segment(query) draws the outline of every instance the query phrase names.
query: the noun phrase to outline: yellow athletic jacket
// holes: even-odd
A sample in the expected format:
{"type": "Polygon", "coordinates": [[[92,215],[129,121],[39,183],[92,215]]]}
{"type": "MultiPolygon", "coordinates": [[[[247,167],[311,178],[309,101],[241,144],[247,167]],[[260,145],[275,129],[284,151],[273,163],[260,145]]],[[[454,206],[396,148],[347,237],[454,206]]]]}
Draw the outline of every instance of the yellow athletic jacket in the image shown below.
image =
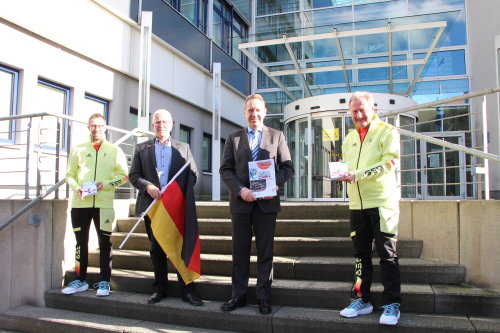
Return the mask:
{"type": "Polygon", "coordinates": [[[91,140],[78,145],[71,150],[68,162],[66,180],[68,184],[74,192],[72,203],[72,208],[113,208],[113,203],[115,188],[125,183],[128,179],[128,171],[126,157],[122,150],[104,139],[98,151],[96,151],[91,140]],[[78,191],[84,182],[103,181],[103,188],[94,195],[85,197],[82,200],[78,195],[78,191]]]}
{"type": "Polygon", "coordinates": [[[397,182],[396,173],[396,169],[399,163],[400,153],[400,145],[399,134],[393,126],[383,121],[375,114],[363,143],[361,143],[358,131],[353,129],[346,137],[342,146],[343,158],[347,162],[349,171],[355,171],[355,182],[347,185],[350,209],[364,209],[396,205],[398,205],[400,197],[400,189],[397,182]]]}

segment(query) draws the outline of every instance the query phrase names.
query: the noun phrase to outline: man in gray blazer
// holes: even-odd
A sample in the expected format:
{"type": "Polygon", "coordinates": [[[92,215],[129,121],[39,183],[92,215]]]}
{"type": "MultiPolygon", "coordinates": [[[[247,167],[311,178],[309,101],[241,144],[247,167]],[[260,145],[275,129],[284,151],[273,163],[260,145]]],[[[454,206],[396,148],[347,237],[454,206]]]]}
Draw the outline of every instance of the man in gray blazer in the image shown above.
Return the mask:
{"type": "MultiPolygon", "coordinates": [[[[156,138],[137,145],[130,170],[129,179],[133,186],[138,189],[138,194],[135,213],[139,215],[143,213],[155,199],[160,199],[160,191],[168,182],[182,167],[186,162],[190,162],[191,174],[195,178],[193,185],[197,181],[198,174],[196,165],[188,144],[180,142],[172,138],[170,134],[173,126],[171,114],[167,110],[159,109],[153,115],[152,125],[156,138]]],[[[148,304],[154,304],[167,296],[168,273],[167,266],[167,256],[154,237],[151,228],[151,221],[146,214],[145,219],[146,231],[151,244],[150,255],[153,264],[154,274],[153,294],[148,299],[148,304]]],[[[202,300],[196,296],[194,282],[186,285],[180,275],[177,273],[182,300],[196,306],[204,305],[202,300]]]]}
{"type": "Polygon", "coordinates": [[[293,168],[289,150],[282,132],[263,125],[267,110],[262,95],[254,94],[246,98],[244,106],[244,113],[247,123],[246,127],[230,134],[226,139],[220,170],[221,177],[230,190],[230,207],[232,226],[233,265],[232,270],[232,295],[230,300],[221,306],[222,311],[231,311],[246,304],[246,298],[249,276],[250,254],[252,235],[255,234],[257,253],[258,270],[256,292],[260,313],[269,314],[272,310],[269,300],[272,281],[273,255],[273,247],[277,212],[281,211],[279,196],[267,197],[257,200],[250,187],[248,162],[253,160],[274,159],[275,167],[277,190],[293,175],[293,168]]]}

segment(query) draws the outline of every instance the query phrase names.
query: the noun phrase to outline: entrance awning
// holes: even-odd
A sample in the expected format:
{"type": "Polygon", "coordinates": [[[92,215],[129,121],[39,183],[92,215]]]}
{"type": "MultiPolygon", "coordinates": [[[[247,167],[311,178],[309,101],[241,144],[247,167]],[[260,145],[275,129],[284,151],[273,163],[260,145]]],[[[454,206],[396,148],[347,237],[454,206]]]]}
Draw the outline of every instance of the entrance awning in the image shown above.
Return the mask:
{"type": "Polygon", "coordinates": [[[385,67],[389,69],[389,93],[393,93],[393,68],[403,66],[414,66],[415,70],[413,76],[409,81],[409,88],[401,95],[410,96],[415,86],[444,31],[447,25],[447,21],[438,21],[422,23],[395,25],[388,20],[387,26],[348,31],[337,31],[337,27],[333,27],[331,32],[312,34],[306,34],[299,36],[287,36],[287,33],[283,33],[282,37],[273,39],[247,42],[239,44],[239,49],[266,75],[293,100],[298,99],[291,91],[291,87],[287,86],[285,77],[292,75],[298,77],[298,81],[305,97],[313,96],[312,87],[318,85],[310,83],[306,75],[313,73],[330,72],[338,71],[343,74],[345,84],[348,92],[351,92],[350,71],[385,67]],[[420,59],[395,60],[393,49],[393,33],[423,31],[430,32],[430,36],[426,33],[428,45],[425,49],[418,49],[425,55],[420,59]],[[380,34],[387,35],[387,52],[379,52],[371,58],[375,61],[370,61],[370,54],[356,55],[345,53],[343,39],[364,36],[375,36],[380,34]],[[338,53],[338,57],[333,58],[339,65],[328,65],[329,61],[322,59],[298,59],[294,47],[300,49],[307,43],[311,44],[320,40],[334,40],[338,53]],[[259,55],[259,48],[282,46],[287,50],[288,59],[280,59],[274,62],[263,62],[259,55]],[[363,63],[351,59],[363,56],[363,63]],[[380,61],[380,57],[387,58],[387,61],[380,61]],[[345,61],[348,56],[351,61],[345,61]]]}

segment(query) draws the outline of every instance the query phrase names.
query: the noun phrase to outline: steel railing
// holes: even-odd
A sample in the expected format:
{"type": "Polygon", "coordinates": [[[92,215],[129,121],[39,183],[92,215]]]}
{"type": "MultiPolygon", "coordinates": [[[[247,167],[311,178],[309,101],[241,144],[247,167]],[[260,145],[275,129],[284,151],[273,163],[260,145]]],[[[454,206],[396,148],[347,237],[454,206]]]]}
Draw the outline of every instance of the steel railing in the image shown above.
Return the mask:
{"type": "MultiPolygon", "coordinates": [[[[60,170],[63,165],[67,165],[67,160],[71,146],[72,130],[75,124],[80,124],[86,126],[85,122],[70,116],[45,112],[40,113],[0,117],[0,122],[5,121],[27,122],[27,129],[18,129],[8,133],[12,138],[0,141],[0,165],[7,169],[0,168],[0,180],[3,175],[4,181],[0,182],[0,189],[4,192],[8,190],[11,197],[24,193],[24,199],[29,199],[33,192],[36,197],[6,220],[0,224],[0,230],[6,227],[23,214],[28,211],[39,202],[54,192],[54,198],[59,198],[59,189],[66,183],[64,170],[62,177],[60,170]],[[56,122],[56,127],[44,127],[43,118],[54,118],[56,122]],[[54,181],[51,185],[43,183],[44,175],[54,176],[54,181]],[[47,133],[55,137],[55,141],[47,140],[47,133]],[[64,145],[67,149],[60,149],[63,145],[63,138],[67,139],[64,145]],[[44,165],[43,160],[47,160],[50,166],[44,165]],[[11,163],[13,161],[22,161],[26,163],[11,163]],[[32,187],[33,180],[36,180],[36,185],[32,187]],[[43,189],[50,186],[46,191],[42,193],[43,189]]],[[[130,164],[131,159],[135,146],[138,137],[153,136],[152,132],[142,130],[137,128],[130,131],[110,126],[106,126],[108,137],[122,135],[114,143],[122,148],[125,153],[130,164]],[[126,141],[132,138],[132,142],[126,141]]],[[[129,192],[127,197],[133,197],[134,193],[133,187],[128,182],[128,189],[125,185],[119,188],[129,192]]],[[[65,197],[69,198],[69,190],[66,186],[65,197]]]]}

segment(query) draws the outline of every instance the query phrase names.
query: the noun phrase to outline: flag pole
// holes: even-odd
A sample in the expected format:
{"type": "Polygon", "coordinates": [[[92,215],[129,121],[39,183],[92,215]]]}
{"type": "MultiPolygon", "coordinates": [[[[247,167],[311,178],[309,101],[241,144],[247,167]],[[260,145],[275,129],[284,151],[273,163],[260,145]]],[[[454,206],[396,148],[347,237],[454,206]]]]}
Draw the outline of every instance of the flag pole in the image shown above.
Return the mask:
{"type": "MultiPolygon", "coordinates": [[[[120,250],[137,227],[142,220],[144,220],[145,215],[147,214],[152,207],[157,201],[157,199],[154,199],[153,201],[143,213],[142,213],[137,221],[133,227],[129,232],[126,237],[120,245],[119,248],[120,250]]],[[[172,178],[165,187],[161,190],[160,195],[161,196],[167,188],[184,170],[190,163],[189,161],[185,163],[185,164],[172,178]]]]}

